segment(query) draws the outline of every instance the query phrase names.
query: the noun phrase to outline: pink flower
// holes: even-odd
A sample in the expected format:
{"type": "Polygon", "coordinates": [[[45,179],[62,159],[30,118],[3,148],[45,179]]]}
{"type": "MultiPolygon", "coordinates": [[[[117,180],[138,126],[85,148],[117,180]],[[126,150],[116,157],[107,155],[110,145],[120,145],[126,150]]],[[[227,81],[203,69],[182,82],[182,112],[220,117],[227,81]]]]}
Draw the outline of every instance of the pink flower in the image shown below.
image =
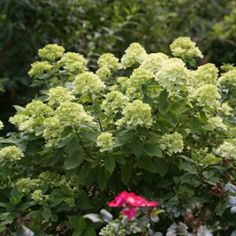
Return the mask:
{"type": "Polygon", "coordinates": [[[131,192],[123,191],[111,201],[109,203],[108,201],[108,206],[111,207],[123,207],[122,214],[127,216],[129,220],[133,219],[136,216],[137,212],[137,207],[155,207],[158,205],[157,202],[151,201],[149,201],[142,197],[135,194],[136,193],[131,192]]]}
{"type": "Polygon", "coordinates": [[[130,208],[126,208],[122,210],[122,214],[126,216],[127,216],[128,219],[131,220],[135,217],[137,213],[137,209],[134,207],[128,207],[130,208]]]}

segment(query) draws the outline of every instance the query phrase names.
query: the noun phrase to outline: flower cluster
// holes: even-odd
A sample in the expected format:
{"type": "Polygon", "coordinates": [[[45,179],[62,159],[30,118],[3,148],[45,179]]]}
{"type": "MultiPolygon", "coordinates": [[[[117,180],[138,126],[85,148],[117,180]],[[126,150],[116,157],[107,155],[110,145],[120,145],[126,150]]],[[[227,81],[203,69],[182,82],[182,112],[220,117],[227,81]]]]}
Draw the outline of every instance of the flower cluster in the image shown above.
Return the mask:
{"type": "Polygon", "coordinates": [[[105,88],[105,85],[100,79],[97,75],[91,72],[84,72],[75,77],[75,79],[73,83],[73,93],[78,94],[84,95],[87,94],[94,94],[98,93],[103,89],[105,88]]]}
{"type": "Polygon", "coordinates": [[[113,145],[113,138],[111,133],[107,132],[104,132],[100,134],[97,138],[97,146],[100,147],[100,151],[102,152],[107,151],[112,151],[114,143],[113,145]]]}
{"type": "Polygon", "coordinates": [[[218,74],[218,70],[214,64],[209,63],[198,67],[197,70],[191,72],[193,77],[190,82],[194,87],[199,87],[207,84],[211,84],[216,85],[217,83],[218,74]]]}
{"type": "Polygon", "coordinates": [[[18,179],[16,183],[15,184],[15,185],[19,191],[23,194],[28,194],[33,190],[34,190],[38,187],[38,183],[37,179],[23,178],[19,178],[21,179],[18,179]]]}
{"type": "Polygon", "coordinates": [[[98,60],[98,64],[99,68],[100,68],[104,67],[110,69],[108,70],[115,71],[121,69],[121,64],[119,63],[119,59],[112,54],[110,53],[105,53],[101,55],[98,60]]]}
{"type": "Polygon", "coordinates": [[[122,64],[124,68],[132,67],[133,66],[137,64],[141,64],[144,60],[147,54],[145,50],[140,44],[136,43],[132,43],[126,50],[124,55],[122,56],[121,61],[122,64]]]}
{"type": "Polygon", "coordinates": [[[227,141],[224,141],[224,143],[220,145],[218,149],[216,150],[218,154],[222,156],[223,157],[231,157],[236,159],[236,140],[231,140],[227,141]]]}
{"type": "Polygon", "coordinates": [[[151,111],[151,107],[147,104],[144,103],[140,100],[134,100],[133,102],[129,103],[128,104],[124,109],[122,113],[123,115],[123,117],[116,122],[116,125],[120,126],[118,127],[125,126],[129,128],[134,128],[138,126],[146,127],[150,127],[151,126],[153,121],[151,111]]]}
{"type": "Polygon", "coordinates": [[[60,104],[60,106],[56,109],[55,114],[55,118],[57,118],[59,120],[60,124],[64,126],[64,127],[69,126],[75,127],[79,127],[83,125],[89,125],[93,124],[93,119],[86,111],[85,113],[84,107],[80,104],[72,102],[64,102],[60,104]]]}
{"type": "Polygon", "coordinates": [[[74,99],[75,97],[65,88],[60,86],[56,86],[58,87],[52,88],[48,91],[48,104],[52,106],[54,105],[58,105],[63,102],[68,101],[70,101],[74,99]]]}
{"type": "Polygon", "coordinates": [[[79,73],[83,72],[87,70],[87,61],[83,56],[83,55],[77,53],[71,52],[66,52],[68,53],[64,53],[61,59],[57,62],[58,66],[71,73],[79,73]]]}
{"type": "Polygon", "coordinates": [[[166,54],[162,53],[151,53],[146,56],[140,66],[140,68],[142,68],[151,72],[156,73],[161,67],[163,63],[164,62],[168,60],[169,58],[166,54]]]}
{"type": "Polygon", "coordinates": [[[18,147],[14,146],[7,146],[9,147],[5,147],[1,149],[0,150],[0,159],[7,161],[11,161],[12,162],[20,160],[24,155],[23,153],[18,147]]]}
{"type": "Polygon", "coordinates": [[[232,111],[233,111],[232,107],[229,106],[227,102],[226,102],[222,104],[220,108],[219,106],[219,111],[221,111],[224,115],[228,116],[231,115],[232,111]]]}
{"type": "Polygon", "coordinates": [[[209,118],[207,122],[209,123],[206,125],[206,129],[209,130],[213,130],[217,128],[226,131],[228,130],[227,126],[225,125],[222,118],[218,116],[213,117],[209,118]]]}
{"type": "Polygon", "coordinates": [[[122,214],[128,217],[129,220],[131,220],[136,216],[139,207],[155,207],[157,206],[157,202],[151,201],[149,201],[142,197],[135,194],[136,193],[131,192],[123,191],[111,201],[108,204],[109,207],[119,207],[123,208],[122,210],[122,214]]]}
{"type": "Polygon", "coordinates": [[[193,92],[190,97],[197,102],[198,105],[205,108],[213,108],[217,105],[217,101],[220,97],[220,95],[217,90],[217,88],[215,85],[211,84],[207,84],[200,87],[193,91],[193,92]]]}
{"type": "Polygon", "coordinates": [[[174,154],[174,153],[178,153],[182,151],[184,147],[183,138],[183,136],[179,133],[177,132],[175,132],[171,134],[165,134],[161,137],[160,142],[160,148],[164,151],[170,156],[174,154]]]}
{"type": "Polygon", "coordinates": [[[105,112],[106,114],[111,115],[115,114],[116,113],[125,107],[125,106],[128,102],[128,97],[121,93],[122,92],[116,91],[111,91],[111,92],[107,94],[105,99],[103,101],[101,105],[101,107],[105,112]]]}
{"type": "Polygon", "coordinates": [[[60,58],[63,54],[65,50],[63,47],[56,44],[49,44],[47,45],[43,48],[38,50],[38,53],[39,57],[43,60],[54,61],[60,58]]]}
{"type": "Polygon", "coordinates": [[[225,85],[236,86],[236,69],[232,69],[234,70],[231,70],[225,73],[221,76],[219,80],[220,84],[225,85]]]}
{"type": "Polygon", "coordinates": [[[40,76],[46,73],[50,72],[50,71],[52,68],[53,67],[49,62],[45,61],[39,61],[35,62],[31,64],[31,68],[29,72],[28,73],[30,77],[35,77],[40,76]]]}
{"type": "Polygon", "coordinates": [[[0,121],[0,129],[1,131],[4,127],[4,125],[2,121],[0,121]]]}
{"type": "Polygon", "coordinates": [[[203,56],[201,52],[198,47],[197,47],[195,42],[191,41],[192,40],[188,37],[180,37],[176,39],[175,39],[171,45],[170,46],[171,51],[174,56],[179,57],[185,59],[190,59],[194,57],[198,57],[202,58],[203,56]]]}
{"type": "Polygon", "coordinates": [[[164,89],[166,89],[170,95],[171,96],[175,96],[179,95],[183,96],[183,92],[187,91],[187,84],[189,77],[189,73],[184,63],[181,59],[173,58],[163,62],[161,67],[159,71],[158,71],[156,75],[156,79],[164,89]]]}

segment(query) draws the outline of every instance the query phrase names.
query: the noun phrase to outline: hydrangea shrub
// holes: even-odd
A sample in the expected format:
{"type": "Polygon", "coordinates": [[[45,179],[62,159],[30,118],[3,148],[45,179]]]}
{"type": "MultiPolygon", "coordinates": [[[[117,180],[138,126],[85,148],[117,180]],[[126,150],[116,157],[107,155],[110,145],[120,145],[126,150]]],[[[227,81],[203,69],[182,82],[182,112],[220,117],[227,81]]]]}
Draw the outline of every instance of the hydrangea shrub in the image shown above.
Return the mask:
{"type": "Polygon", "coordinates": [[[91,236],[96,234],[96,230],[102,226],[98,223],[92,224],[82,217],[87,213],[96,212],[104,206],[108,200],[124,189],[135,192],[159,203],[159,208],[165,212],[154,226],[164,233],[176,222],[175,229],[182,224],[186,225],[194,231],[206,225],[214,232],[219,233],[235,231],[235,217],[228,208],[228,193],[225,189],[226,183],[235,183],[236,133],[235,122],[236,92],[236,68],[232,67],[227,71],[220,71],[215,65],[208,63],[197,67],[197,57],[202,57],[201,52],[189,38],[179,38],[170,45],[174,57],[160,53],[149,53],[138,43],[131,44],[120,59],[109,53],[101,55],[97,63],[97,69],[90,71],[88,62],[83,55],[65,51],[62,47],[54,44],[48,45],[38,51],[39,60],[33,63],[29,72],[35,86],[41,86],[41,92],[35,99],[24,107],[16,106],[17,113],[9,120],[18,130],[1,138],[0,158],[1,170],[0,178],[1,188],[0,205],[1,219],[0,230],[3,235],[12,235],[20,225],[26,225],[38,235],[48,235],[67,234],[91,236]]]}

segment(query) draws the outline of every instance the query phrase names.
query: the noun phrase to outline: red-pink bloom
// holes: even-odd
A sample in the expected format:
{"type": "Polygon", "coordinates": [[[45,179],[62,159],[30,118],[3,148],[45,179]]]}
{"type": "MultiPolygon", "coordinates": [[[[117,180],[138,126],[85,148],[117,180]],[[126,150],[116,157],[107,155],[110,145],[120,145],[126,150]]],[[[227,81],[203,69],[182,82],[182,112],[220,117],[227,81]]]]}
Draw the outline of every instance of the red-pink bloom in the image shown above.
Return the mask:
{"type": "Polygon", "coordinates": [[[122,214],[127,216],[129,220],[134,218],[137,213],[137,207],[155,207],[157,206],[157,202],[151,201],[149,201],[142,197],[135,194],[136,193],[131,192],[123,191],[110,202],[108,204],[109,207],[121,207],[126,208],[122,210],[122,214]]]}
{"type": "Polygon", "coordinates": [[[127,216],[128,219],[131,220],[135,217],[137,213],[137,209],[134,207],[128,207],[130,208],[126,208],[122,210],[122,214],[126,216],[127,216]]]}

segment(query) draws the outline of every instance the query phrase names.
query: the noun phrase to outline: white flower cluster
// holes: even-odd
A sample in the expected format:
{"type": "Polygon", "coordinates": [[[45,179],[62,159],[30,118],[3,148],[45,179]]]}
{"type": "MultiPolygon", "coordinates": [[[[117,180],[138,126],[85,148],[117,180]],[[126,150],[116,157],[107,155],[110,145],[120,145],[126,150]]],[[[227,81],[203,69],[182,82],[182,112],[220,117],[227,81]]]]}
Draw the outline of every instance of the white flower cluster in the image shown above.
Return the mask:
{"type": "Polygon", "coordinates": [[[136,43],[132,43],[126,50],[125,53],[121,59],[122,66],[125,68],[131,67],[137,64],[139,65],[140,64],[143,62],[147,54],[145,50],[140,44],[136,43]]]}
{"type": "Polygon", "coordinates": [[[100,147],[100,151],[102,152],[107,151],[112,151],[113,147],[113,138],[111,133],[107,132],[104,132],[100,134],[97,138],[97,146],[100,147]]]}
{"type": "Polygon", "coordinates": [[[1,131],[4,127],[4,125],[2,121],[0,121],[0,129],[1,131]]]}
{"type": "Polygon", "coordinates": [[[123,115],[123,117],[116,122],[116,125],[120,127],[124,126],[128,128],[134,128],[138,126],[145,127],[151,127],[153,121],[151,111],[151,107],[147,104],[143,103],[141,100],[135,100],[132,102],[127,104],[122,113],[123,115]]]}
{"type": "Polygon", "coordinates": [[[98,93],[105,88],[105,85],[100,79],[97,75],[91,72],[84,72],[75,77],[75,79],[73,83],[73,93],[75,94],[79,94],[83,95],[88,94],[94,94],[98,93]]]}
{"type": "Polygon", "coordinates": [[[161,137],[160,142],[160,148],[164,151],[170,156],[176,153],[182,152],[182,151],[184,147],[183,137],[180,133],[176,132],[169,134],[165,134],[161,137]]]}
{"type": "Polygon", "coordinates": [[[7,146],[9,147],[5,147],[1,149],[0,150],[0,159],[7,161],[11,161],[12,162],[20,160],[24,155],[23,153],[18,147],[14,146],[7,146]]]}
{"type": "Polygon", "coordinates": [[[65,50],[63,47],[56,44],[49,44],[47,45],[43,48],[38,50],[38,53],[39,57],[43,60],[54,61],[60,58],[63,54],[65,50]]]}
{"type": "Polygon", "coordinates": [[[171,45],[170,46],[171,51],[172,53],[175,57],[179,57],[185,59],[190,59],[194,57],[198,57],[202,58],[203,56],[201,52],[198,47],[197,47],[195,42],[191,41],[192,40],[188,37],[180,37],[176,39],[175,39],[171,45]]]}

